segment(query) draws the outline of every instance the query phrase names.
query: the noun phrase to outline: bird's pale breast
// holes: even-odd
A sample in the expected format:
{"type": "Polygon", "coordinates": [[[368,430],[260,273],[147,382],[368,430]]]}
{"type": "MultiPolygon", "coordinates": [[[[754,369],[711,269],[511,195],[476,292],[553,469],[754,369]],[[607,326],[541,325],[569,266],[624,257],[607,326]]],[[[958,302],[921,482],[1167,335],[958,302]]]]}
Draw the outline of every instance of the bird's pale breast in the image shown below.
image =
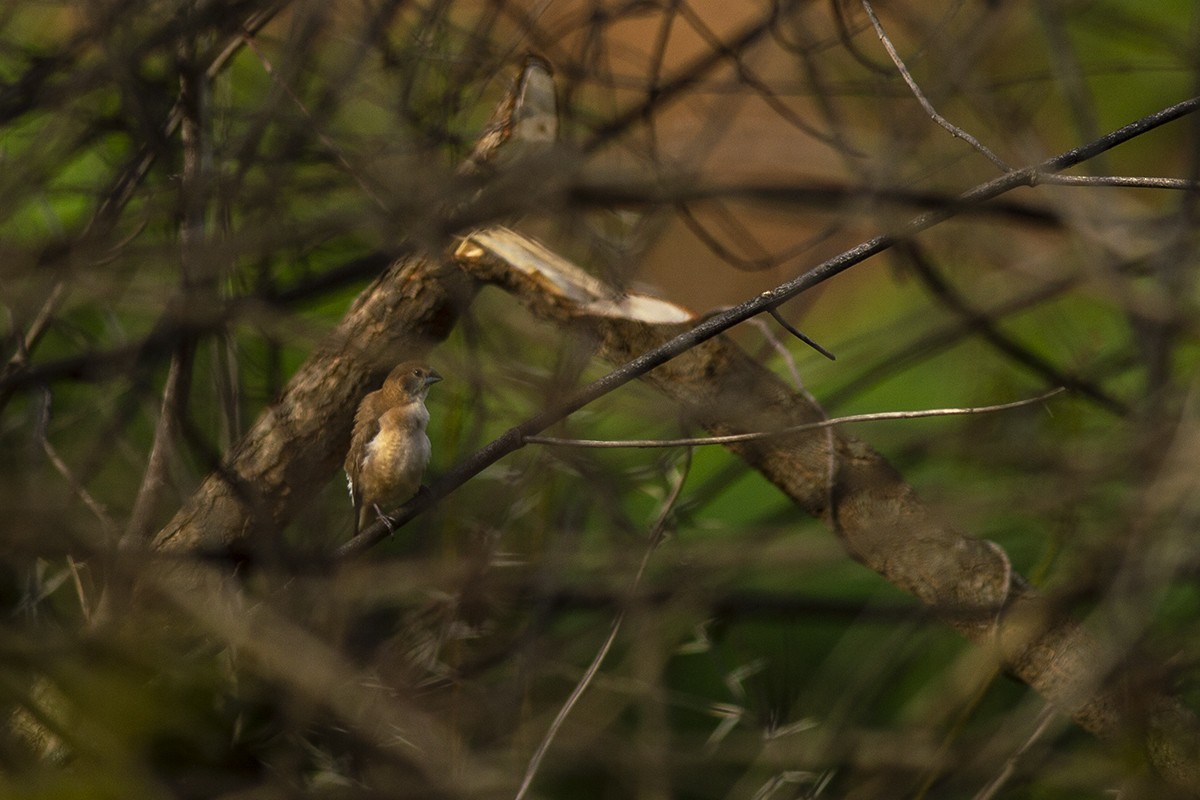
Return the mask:
{"type": "Polygon", "coordinates": [[[431,446],[425,428],[428,421],[428,412],[422,403],[418,402],[387,410],[380,418],[380,429],[367,445],[359,478],[362,496],[375,503],[400,503],[410,498],[419,489],[421,478],[430,458],[431,446]]]}

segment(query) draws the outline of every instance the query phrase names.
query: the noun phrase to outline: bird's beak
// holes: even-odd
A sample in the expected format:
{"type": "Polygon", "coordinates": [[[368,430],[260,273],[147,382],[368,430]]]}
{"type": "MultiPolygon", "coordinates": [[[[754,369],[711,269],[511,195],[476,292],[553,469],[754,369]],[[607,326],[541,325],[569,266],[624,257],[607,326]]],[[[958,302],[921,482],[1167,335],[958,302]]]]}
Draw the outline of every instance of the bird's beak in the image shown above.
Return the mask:
{"type": "Polygon", "coordinates": [[[429,374],[425,377],[425,386],[427,387],[443,379],[441,375],[434,370],[430,370],[429,374]]]}

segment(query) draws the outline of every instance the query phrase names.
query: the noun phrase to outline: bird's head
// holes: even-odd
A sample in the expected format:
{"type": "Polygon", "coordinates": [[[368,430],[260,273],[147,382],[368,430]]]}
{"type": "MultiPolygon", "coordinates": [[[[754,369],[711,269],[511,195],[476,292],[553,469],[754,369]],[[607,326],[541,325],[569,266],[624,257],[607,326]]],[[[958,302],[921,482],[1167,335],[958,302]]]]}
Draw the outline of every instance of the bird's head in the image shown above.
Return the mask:
{"type": "Polygon", "coordinates": [[[441,375],[424,362],[418,361],[407,361],[395,367],[389,374],[384,383],[385,390],[415,398],[425,399],[429,386],[443,379],[441,375]]]}

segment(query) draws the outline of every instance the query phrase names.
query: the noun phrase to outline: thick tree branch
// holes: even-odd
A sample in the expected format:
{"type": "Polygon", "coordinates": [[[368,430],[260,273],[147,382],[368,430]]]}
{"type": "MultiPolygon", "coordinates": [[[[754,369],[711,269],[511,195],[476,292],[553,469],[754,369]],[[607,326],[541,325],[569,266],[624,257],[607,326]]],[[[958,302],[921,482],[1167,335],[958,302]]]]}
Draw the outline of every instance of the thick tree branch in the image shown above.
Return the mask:
{"type": "MultiPolygon", "coordinates": [[[[1200,792],[1200,723],[1176,699],[1148,690],[1134,689],[1135,681],[1122,675],[1119,662],[1128,654],[1061,615],[1011,567],[1007,554],[995,544],[966,535],[926,506],[884,457],[864,443],[837,433],[833,438],[837,467],[835,476],[828,475],[828,437],[815,430],[775,438],[732,444],[728,446],[788,496],[803,511],[826,522],[838,534],[849,554],[896,586],[916,596],[971,641],[993,653],[1001,665],[1090,732],[1106,739],[1142,736],[1150,760],[1175,784],[1200,792]]],[[[598,341],[600,357],[622,365],[669,342],[692,326],[672,318],[671,305],[651,298],[620,296],[573,266],[514,232],[498,229],[473,234],[458,251],[461,264],[476,277],[503,287],[539,317],[598,341]]],[[[689,349],[642,376],[714,435],[761,430],[774,430],[821,421],[822,411],[725,337],[719,335],[689,349]]]]}

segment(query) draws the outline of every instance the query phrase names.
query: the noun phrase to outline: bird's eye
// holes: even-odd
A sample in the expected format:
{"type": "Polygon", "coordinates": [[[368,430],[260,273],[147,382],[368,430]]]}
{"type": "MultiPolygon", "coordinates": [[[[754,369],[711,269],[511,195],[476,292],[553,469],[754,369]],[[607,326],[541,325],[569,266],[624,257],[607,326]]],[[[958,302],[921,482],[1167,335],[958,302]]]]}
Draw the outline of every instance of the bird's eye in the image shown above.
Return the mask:
{"type": "Polygon", "coordinates": [[[422,372],[419,368],[413,370],[413,375],[416,377],[420,377],[422,376],[422,372]]]}

